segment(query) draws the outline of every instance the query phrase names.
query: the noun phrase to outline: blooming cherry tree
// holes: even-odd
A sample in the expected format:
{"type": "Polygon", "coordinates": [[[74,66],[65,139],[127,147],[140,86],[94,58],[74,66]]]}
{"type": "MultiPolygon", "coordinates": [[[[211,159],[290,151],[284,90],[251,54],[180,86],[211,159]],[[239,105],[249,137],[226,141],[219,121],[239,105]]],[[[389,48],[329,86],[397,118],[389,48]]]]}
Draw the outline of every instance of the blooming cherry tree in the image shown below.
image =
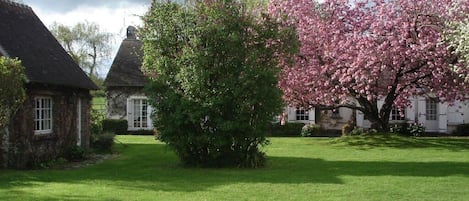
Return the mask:
{"type": "Polygon", "coordinates": [[[283,70],[279,85],[284,93],[284,98],[290,105],[308,107],[336,108],[345,107],[361,111],[372,123],[373,127],[382,130],[388,129],[389,116],[393,107],[403,108],[409,105],[411,96],[432,94],[438,96],[440,101],[451,101],[466,99],[469,85],[466,78],[469,70],[466,64],[459,59],[459,55],[449,49],[450,45],[442,40],[449,22],[464,21],[468,16],[469,1],[449,0],[327,0],[320,4],[310,0],[272,0],[269,6],[269,13],[286,27],[295,27],[301,44],[294,63],[283,62],[281,66],[283,70]],[[378,100],[385,101],[382,106],[378,107],[378,100]]]}

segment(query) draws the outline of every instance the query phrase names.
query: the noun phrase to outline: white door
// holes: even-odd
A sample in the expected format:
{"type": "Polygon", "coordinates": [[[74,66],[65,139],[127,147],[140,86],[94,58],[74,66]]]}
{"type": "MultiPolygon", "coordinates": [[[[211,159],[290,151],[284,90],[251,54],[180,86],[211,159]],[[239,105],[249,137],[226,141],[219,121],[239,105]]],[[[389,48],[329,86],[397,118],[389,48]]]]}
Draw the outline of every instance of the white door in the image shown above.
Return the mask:
{"type": "Polygon", "coordinates": [[[431,99],[426,99],[425,103],[426,121],[425,123],[426,131],[430,132],[434,132],[438,131],[439,126],[438,117],[439,116],[438,109],[438,104],[435,100],[431,99]]]}
{"type": "Polygon", "coordinates": [[[128,98],[127,110],[128,130],[132,131],[141,130],[149,130],[153,129],[153,127],[151,119],[151,107],[149,106],[147,98],[130,98],[129,100],[128,98]]]}
{"type": "Polygon", "coordinates": [[[80,146],[81,146],[82,136],[82,104],[81,99],[82,98],[78,97],[77,106],[77,145],[80,146]]]}

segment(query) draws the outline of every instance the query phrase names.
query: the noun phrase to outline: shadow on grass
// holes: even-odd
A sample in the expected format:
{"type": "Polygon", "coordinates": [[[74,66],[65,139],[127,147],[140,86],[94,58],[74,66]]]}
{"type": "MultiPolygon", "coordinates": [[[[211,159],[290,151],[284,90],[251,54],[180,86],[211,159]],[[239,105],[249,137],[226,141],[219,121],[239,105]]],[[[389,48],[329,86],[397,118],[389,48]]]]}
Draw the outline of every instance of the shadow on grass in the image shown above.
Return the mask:
{"type": "Polygon", "coordinates": [[[408,149],[419,148],[429,148],[446,150],[453,151],[465,151],[469,150],[469,138],[436,138],[422,137],[424,138],[416,137],[406,137],[394,135],[368,135],[366,136],[358,136],[344,137],[338,138],[332,141],[331,140],[331,144],[340,145],[350,146],[359,149],[364,150],[387,147],[390,148],[408,149]]]}
{"type": "MultiPolygon", "coordinates": [[[[174,154],[162,144],[128,144],[128,147],[121,147],[123,154],[116,159],[86,168],[74,170],[44,170],[19,172],[21,171],[10,171],[0,172],[0,189],[7,189],[19,187],[36,187],[51,182],[69,184],[88,184],[98,182],[104,185],[114,186],[119,189],[190,192],[197,191],[202,191],[212,187],[234,184],[245,183],[292,184],[314,183],[331,184],[343,184],[341,176],[401,176],[424,177],[444,177],[456,175],[465,177],[469,177],[469,163],[459,162],[401,162],[379,161],[329,161],[312,158],[288,157],[269,157],[269,167],[258,169],[217,169],[183,168],[178,165],[178,161],[174,154]]],[[[26,197],[30,194],[36,196],[29,192],[11,191],[8,196],[17,194],[26,197]]],[[[460,144],[450,140],[444,145],[438,145],[448,148],[452,147],[451,143],[460,144]]],[[[41,200],[59,200],[61,198],[45,197],[41,200]]],[[[93,198],[77,197],[70,200],[78,200],[82,199],[93,200],[93,198]]],[[[378,144],[377,146],[384,146],[384,144],[378,144]]],[[[397,144],[393,146],[403,147],[397,144]]]]}

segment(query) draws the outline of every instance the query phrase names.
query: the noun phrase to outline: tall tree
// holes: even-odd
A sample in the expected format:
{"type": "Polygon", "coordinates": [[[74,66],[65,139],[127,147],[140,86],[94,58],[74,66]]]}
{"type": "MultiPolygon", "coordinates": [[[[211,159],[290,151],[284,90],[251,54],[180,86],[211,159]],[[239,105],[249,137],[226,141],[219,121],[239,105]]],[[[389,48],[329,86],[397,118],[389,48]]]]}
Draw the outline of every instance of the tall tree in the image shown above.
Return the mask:
{"type": "Polygon", "coordinates": [[[157,111],[155,124],[161,140],[174,149],[184,164],[192,166],[227,166],[258,167],[265,165],[265,156],[260,147],[268,143],[265,130],[272,119],[282,109],[281,91],[277,88],[278,60],[276,53],[289,50],[288,46],[274,42],[288,36],[288,32],[278,30],[277,24],[267,18],[256,18],[240,2],[232,0],[206,0],[183,6],[178,4],[154,1],[150,10],[144,18],[144,27],[141,32],[144,49],[144,72],[152,79],[148,92],[157,111]]]}
{"type": "Polygon", "coordinates": [[[78,23],[73,26],[68,26],[55,22],[50,28],[52,33],[80,67],[87,72],[90,77],[97,77],[97,71],[103,61],[109,57],[112,49],[112,34],[101,30],[98,24],[86,21],[83,23],[78,23]]]}
{"type": "Polygon", "coordinates": [[[283,75],[279,84],[284,93],[284,98],[292,105],[329,108],[346,107],[362,111],[376,129],[387,130],[391,111],[393,107],[403,108],[409,105],[411,97],[417,95],[436,95],[440,101],[453,101],[467,98],[468,86],[467,77],[469,69],[448,47],[447,43],[442,42],[442,34],[448,27],[448,22],[457,22],[468,17],[468,1],[450,0],[394,0],[390,1],[378,0],[326,0],[322,5],[313,1],[291,0],[272,0],[269,6],[269,12],[286,26],[296,28],[301,45],[295,65],[283,65],[283,75]],[[378,100],[385,101],[379,108],[378,100]]]}
{"type": "Polygon", "coordinates": [[[0,56],[0,150],[0,164],[7,165],[6,157],[9,147],[9,133],[8,126],[11,119],[21,105],[24,101],[26,97],[24,86],[26,79],[24,73],[24,68],[19,60],[15,59],[11,59],[6,57],[0,56]]]}

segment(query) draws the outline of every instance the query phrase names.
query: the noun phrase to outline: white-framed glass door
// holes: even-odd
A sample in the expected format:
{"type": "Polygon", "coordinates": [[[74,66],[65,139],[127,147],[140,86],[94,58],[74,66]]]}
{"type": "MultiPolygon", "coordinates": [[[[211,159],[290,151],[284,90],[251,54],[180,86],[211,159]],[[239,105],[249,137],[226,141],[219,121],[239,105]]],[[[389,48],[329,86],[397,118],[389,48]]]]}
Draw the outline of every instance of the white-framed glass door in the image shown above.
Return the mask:
{"type": "Polygon", "coordinates": [[[153,127],[151,119],[151,107],[148,102],[148,99],[144,97],[135,97],[137,98],[132,98],[128,99],[127,114],[128,126],[128,130],[132,131],[133,130],[151,130],[153,127]]]}
{"type": "Polygon", "coordinates": [[[438,120],[438,103],[436,100],[432,99],[426,99],[425,104],[426,123],[426,125],[425,126],[427,131],[434,131],[438,130],[439,123],[438,120]]]}

